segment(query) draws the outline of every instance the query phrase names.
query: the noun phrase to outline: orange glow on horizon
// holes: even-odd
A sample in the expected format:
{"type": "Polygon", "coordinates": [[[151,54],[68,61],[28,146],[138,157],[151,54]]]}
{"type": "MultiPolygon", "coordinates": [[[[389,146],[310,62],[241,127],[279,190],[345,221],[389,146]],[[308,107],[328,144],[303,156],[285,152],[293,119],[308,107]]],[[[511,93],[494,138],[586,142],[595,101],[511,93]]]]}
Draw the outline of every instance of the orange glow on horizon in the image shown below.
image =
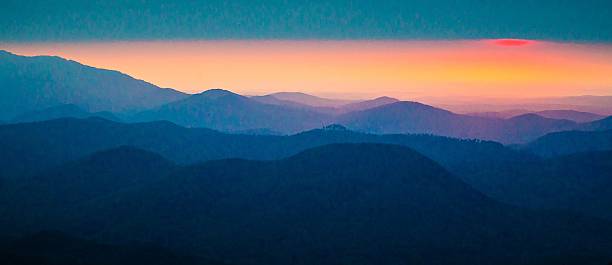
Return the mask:
{"type": "Polygon", "coordinates": [[[492,43],[499,46],[505,46],[509,47],[518,46],[522,46],[529,45],[537,43],[537,42],[532,40],[516,39],[494,39],[496,40],[492,40],[492,43]]]}
{"type": "Polygon", "coordinates": [[[117,70],[163,87],[171,87],[191,94],[212,88],[225,88],[241,94],[253,95],[284,91],[298,91],[326,96],[342,96],[352,98],[363,98],[386,95],[406,99],[429,97],[467,96],[515,98],[593,94],[598,95],[612,95],[612,47],[607,45],[569,44],[539,41],[506,39],[502,40],[430,41],[290,41],[286,40],[252,41],[158,41],[134,42],[66,43],[0,44],[0,48],[22,55],[56,55],[96,67],[117,70]]]}

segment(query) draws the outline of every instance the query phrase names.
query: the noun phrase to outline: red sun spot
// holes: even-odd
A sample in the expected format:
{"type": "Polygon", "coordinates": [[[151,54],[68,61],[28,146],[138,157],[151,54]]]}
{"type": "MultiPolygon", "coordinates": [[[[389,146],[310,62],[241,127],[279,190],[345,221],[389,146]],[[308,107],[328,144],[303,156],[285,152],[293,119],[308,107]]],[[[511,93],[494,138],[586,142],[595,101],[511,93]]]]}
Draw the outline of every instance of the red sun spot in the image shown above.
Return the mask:
{"type": "Polygon", "coordinates": [[[493,44],[498,46],[511,47],[522,46],[529,45],[534,43],[536,42],[531,40],[515,39],[499,39],[491,41],[493,44]]]}

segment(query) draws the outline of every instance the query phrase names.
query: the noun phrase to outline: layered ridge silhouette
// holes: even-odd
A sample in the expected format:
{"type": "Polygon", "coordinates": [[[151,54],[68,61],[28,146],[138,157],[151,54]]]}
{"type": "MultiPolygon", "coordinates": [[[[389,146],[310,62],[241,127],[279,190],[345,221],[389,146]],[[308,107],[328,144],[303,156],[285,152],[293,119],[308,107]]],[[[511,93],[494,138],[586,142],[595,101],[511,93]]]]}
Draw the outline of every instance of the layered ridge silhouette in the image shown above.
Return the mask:
{"type": "Polygon", "coordinates": [[[218,88],[191,95],[159,87],[114,71],[98,69],[56,57],[23,57],[0,51],[0,181],[0,262],[11,264],[245,264],[604,264],[612,259],[612,118],[589,110],[605,110],[609,97],[571,97],[558,99],[551,109],[513,109],[508,111],[462,114],[417,102],[384,97],[367,100],[343,100],[323,98],[297,92],[284,92],[261,96],[245,96],[218,88]]]}
{"type": "Polygon", "coordinates": [[[405,147],[376,144],[335,144],[314,148],[282,160],[260,161],[233,159],[212,161],[189,166],[178,166],[167,172],[168,162],[156,155],[127,146],[95,154],[23,183],[16,187],[12,195],[25,200],[14,200],[23,220],[32,220],[30,214],[45,222],[19,223],[16,227],[25,231],[54,227],[85,237],[120,244],[132,241],[155,242],[168,248],[201,255],[233,264],[285,264],[293,262],[327,264],[347,263],[362,264],[408,262],[412,264],[463,264],[486,263],[525,264],[525,260],[543,264],[563,261],[569,264],[581,264],[607,261],[610,249],[612,231],[608,222],[557,212],[524,210],[496,202],[471,187],[431,160],[405,147]],[[83,192],[108,179],[108,175],[130,177],[100,193],[83,192]],[[105,172],[84,175],[82,171],[103,167],[105,172]],[[42,184],[43,190],[62,191],[56,194],[34,193],[42,184]],[[124,172],[127,161],[136,161],[132,172],[124,172]],[[158,172],[157,177],[148,172],[158,172]]]}
{"type": "MultiPolygon", "coordinates": [[[[548,133],[567,130],[600,130],[611,127],[603,115],[567,110],[555,110],[520,113],[521,115],[501,118],[487,114],[464,115],[416,102],[402,101],[386,97],[356,102],[344,100],[327,99],[296,92],[277,93],[265,96],[247,97],[216,88],[192,96],[169,89],[164,89],[117,72],[90,67],[56,57],[41,56],[25,57],[1,52],[0,82],[5,89],[1,92],[0,120],[16,122],[33,121],[64,117],[78,117],[97,116],[130,122],[165,120],[187,127],[201,127],[229,132],[260,134],[291,134],[337,123],[354,130],[371,133],[424,133],[445,136],[499,141],[506,144],[526,143],[548,133]]],[[[579,99],[570,102],[578,101],[588,105],[589,100],[579,99]]],[[[598,104],[607,99],[590,99],[598,104]]]]}

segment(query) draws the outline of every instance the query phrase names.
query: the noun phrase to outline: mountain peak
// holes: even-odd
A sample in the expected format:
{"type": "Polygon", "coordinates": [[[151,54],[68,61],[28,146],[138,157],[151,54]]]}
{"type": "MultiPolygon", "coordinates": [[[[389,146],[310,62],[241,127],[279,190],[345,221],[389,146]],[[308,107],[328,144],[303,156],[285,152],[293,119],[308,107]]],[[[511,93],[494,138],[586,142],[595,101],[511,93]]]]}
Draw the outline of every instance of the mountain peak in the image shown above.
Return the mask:
{"type": "Polygon", "coordinates": [[[322,129],[322,130],[327,131],[348,131],[348,130],[345,126],[338,124],[329,124],[331,125],[324,126],[322,129]]]}
{"type": "Polygon", "coordinates": [[[393,103],[399,102],[399,100],[391,97],[383,96],[384,97],[379,97],[374,99],[356,102],[352,103],[342,106],[343,107],[341,108],[347,112],[355,111],[359,111],[374,108],[393,103]]]}
{"type": "Polygon", "coordinates": [[[12,55],[16,55],[8,51],[0,49],[0,55],[5,56],[12,55]]]}
{"type": "MultiPolygon", "coordinates": [[[[210,89],[197,94],[192,95],[178,102],[187,102],[201,104],[203,101],[208,102],[209,100],[218,101],[224,101],[226,100],[235,101],[243,99],[248,100],[248,98],[230,91],[229,90],[214,88],[216,89],[210,89]]],[[[169,103],[172,104],[174,103],[169,103]]]]}
{"type": "Polygon", "coordinates": [[[92,112],[108,111],[115,112],[134,112],[155,107],[181,99],[188,96],[180,92],[169,89],[163,89],[147,82],[133,78],[117,71],[101,69],[81,64],[75,61],[68,60],[55,56],[23,56],[1,51],[1,65],[0,74],[3,84],[21,84],[7,86],[0,90],[0,119],[11,119],[21,114],[35,110],[39,110],[62,104],[73,104],[92,112]],[[45,80],[43,83],[33,80],[45,80]]]}
{"type": "Polygon", "coordinates": [[[286,96],[293,96],[310,97],[317,97],[312,95],[311,95],[301,92],[277,92],[269,95],[283,98],[281,97],[286,96]]]}
{"type": "Polygon", "coordinates": [[[210,89],[202,92],[196,95],[198,95],[205,96],[209,98],[217,98],[227,96],[239,96],[239,95],[228,90],[216,88],[214,89],[210,89]]]}
{"type": "Polygon", "coordinates": [[[432,106],[424,104],[419,102],[413,101],[399,101],[393,104],[396,104],[394,105],[411,106],[419,106],[432,107],[432,106]]]}
{"type": "Polygon", "coordinates": [[[281,100],[291,101],[305,105],[317,107],[337,107],[351,103],[353,101],[347,100],[324,98],[304,93],[300,92],[278,92],[269,95],[281,100]]]}
{"type": "Polygon", "coordinates": [[[377,101],[387,101],[394,102],[401,101],[399,100],[398,99],[386,96],[381,96],[383,97],[378,97],[372,100],[377,101]]]}
{"type": "MultiPolygon", "coordinates": [[[[455,180],[449,180],[453,178],[444,168],[432,160],[408,147],[389,144],[373,143],[333,143],[308,149],[288,158],[291,161],[297,162],[301,165],[306,165],[317,168],[326,168],[336,170],[354,171],[356,167],[364,167],[364,170],[370,170],[369,174],[361,176],[371,180],[370,174],[378,174],[375,172],[386,172],[379,177],[387,177],[394,175],[410,182],[419,179],[423,181],[429,181],[437,178],[440,180],[447,179],[453,183],[461,185],[461,181],[455,180]],[[405,169],[419,171],[419,174],[407,174],[401,172],[409,172],[405,169]]],[[[431,183],[433,186],[438,184],[431,183]]]]}
{"type": "Polygon", "coordinates": [[[434,107],[430,105],[424,104],[419,102],[411,101],[400,101],[396,102],[380,106],[376,109],[386,108],[395,109],[401,109],[420,110],[435,111],[447,113],[451,113],[452,112],[446,110],[434,107]]]}

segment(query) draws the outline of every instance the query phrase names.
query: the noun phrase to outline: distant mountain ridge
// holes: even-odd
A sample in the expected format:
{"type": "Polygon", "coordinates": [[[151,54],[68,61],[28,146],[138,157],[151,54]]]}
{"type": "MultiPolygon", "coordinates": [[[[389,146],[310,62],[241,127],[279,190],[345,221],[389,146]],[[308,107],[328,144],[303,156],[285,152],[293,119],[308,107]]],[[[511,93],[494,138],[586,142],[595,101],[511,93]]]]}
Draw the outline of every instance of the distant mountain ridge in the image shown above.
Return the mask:
{"type": "Polygon", "coordinates": [[[317,111],[325,112],[329,112],[333,113],[336,108],[330,107],[318,107],[304,104],[288,100],[283,100],[276,97],[272,95],[267,95],[263,96],[253,96],[249,97],[249,98],[262,103],[296,108],[301,109],[307,109],[317,111]]]}
{"type": "Polygon", "coordinates": [[[331,117],[323,113],[313,111],[309,109],[300,109],[286,106],[265,104],[244,96],[239,95],[226,90],[218,89],[212,89],[189,97],[179,101],[173,102],[152,110],[145,111],[136,115],[133,120],[140,121],[168,120],[183,126],[210,128],[223,131],[239,131],[265,129],[285,133],[294,133],[319,127],[325,125],[331,117]]]}
{"type": "Polygon", "coordinates": [[[447,99],[433,98],[427,99],[427,102],[459,113],[490,113],[499,112],[506,115],[505,111],[499,111],[504,109],[509,110],[527,110],[526,112],[517,114],[523,114],[529,112],[534,112],[550,110],[572,110],[582,112],[595,113],[601,115],[612,115],[612,96],[608,95],[584,95],[580,96],[557,97],[543,98],[537,98],[517,100],[497,99],[492,99],[491,101],[483,102],[480,100],[456,100],[452,98],[447,99]]]}
{"type": "Polygon", "coordinates": [[[483,112],[479,112],[465,113],[465,115],[473,116],[478,117],[488,118],[503,119],[507,119],[512,117],[521,115],[529,113],[532,113],[532,111],[521,109],[510,109],[512,110],[497,111],[483,112]]]}
{"type": "Polygon", "coordinates": [[[601,115],[592,113],[572,110],[547,110],[543,111],[539,111],[534,113],[547,118],[560,119],[564,119],[569,120],[580,123],[591,122],[605,118],[606,116],[601,115]]]}
{"type": "Polygon", "coordinates": [[[472,158],[495,158],[499,156],[516,157],[515,151],[493,142],[454,139],[443,137],[424,135],[378,135],[358,133],[335,126],[304,132],[289,136],[268,136],[229,134],[202,128],[185,128],[169,122],[155,122],[124,124],[97,118],[86,119],[62,119],[31,123],[0,125],[0,153],[3,158],[0,168],[0,176],[11,176],[16,177],[30,174],[36,168],[45,169],[99,151],[126,145],[130,145],[160,154],[178,163],[189,163],[220,158],[276,159],[289,156],[305,149],[331,143],[354,142],[373,142],[405,145],[415,149],[443,164],[465,164],[472,158]]]}
{"type": "MultiPolygon", "coordinates": [[[[345,113],[364,110],[392,103],[398,102],[398,99],[387,97],[379,97],[371,100],[355,101],[340,101],[338,100],[315,97],[315,100],[302,100],[302,96],[310,99],[307,94],[297,93],[299,97],[291,96],[287,96],[288,93],[277,93],[263,96],[254,96],[250,98],[263,103],[277,105],[292,107],[300,109],[308,109],[314,111],[333,115],[337,115],[345,113]],[[276,98],[280,96],[285,99],[276,98]]],[[[296,93],[291,93],[295,95],[296,93]]]]}
{"type": "Polygon", "coordinates": [[[402,101],[381,106],[370,109],[344,114],[336,119],[337,123],[342,124],[353,130],[376,133],[423,133],[454,137],[492,140],[504,143],[524,143],[550,132],[567,130],[575,128],[577,124],[571,121],[550,119],[533,114],[528,114],[506,119],[485,118],[459,114],[420,103],[402,101]]]}
{"type": "Polygon", "coordinates": [[[546,118],[568,120],[580,123],[592,122],[598,120],[605,118],[606,116],[598,114],[587,112],[565,109],[536,111],[524,110],[511,110],[495,112],[491,112],[469,113],[465,115],[481,117],[494,118],[506,119],[526,114],[532,113],[546,118]]]}
{"type": "Polygon", "coordinates": [[[269,96],[273,96],[275,98],[282,100],[295,102],[303,105],[307,105],[315,107],[340,107],[347,104],[355,102],[350,100],[332,99],[319,97],[299,92],[276,92],[278,93],[269,94],[269,96]]]}
{"type": "MultiPolygon", "coordinates": [[[[115,71],[98,69],[56,57],[43,56],[29,57],[19,56],[6,52],[0,52],[0,86],[8,88],[0,91],[0,120],[18,122],[38,121],[58,118],[99,116],[109,119],[136,122],[164,120],[188,127],[202,127],[227,132],[251,134],[292,134],[334,124],[340,124],[350,129],[368,133],[388,134],[392,133],[433,134],[451,137],[500,141],[505,144],[524,144],[548,133],[569,130],[604,130],[612,128],[612,123],[605,119],[588,122],[577,122],[572,120],[593,120],[599,115],[569,110],[546,111],[537,116],[525,114],[507,119],[476,117],[455,113],[416,102],[404,101],[386,97],[356,102],[323,98],[297,92],[282,92],[260,97],[245,97],[226,90],[214,89],[190,96],[170,89],[164,89],[115,71]],[[541,115],[567,119],[550,119],[541,115]]],[[[608,101],[597,98],[602,105],[608,101]]]]}
{"type": "Polygon", "coordinates": [[[0,92],[0,119],[10,119],[20,114],[63,104],[73,104],[93,112],[104,111],[120,112],[141,110],[157,106],[183,98],[186,94],[170,89],[163,89],[144,81],[135,79],[119,72],[91,67],[57,57],[45,56],[38,56],[30,57],[20,56],[4,51],[0,51],[0,84],[3,88],[0,92]]]}
{"type": "Polygon", "coordinates": [[[12,119],[11,122],[14,123],[42,121],[63,118],[79,118],[98,117],[114,121],[121,121],[118,117],[113,114],[109,112],[98,112],[92,113],[85,110],[73,104],[66,104],[50,107],[45,109],[28,112],[19,115],[12,119]]]}
{"type": "Polygon", "coordinates": [[[379,97],[374,99],[361,101],[347,104],[340,107],[341,110],[346,113],[350,112],[359,111],[365,110],[381,106],[393,103],[399,102],[399,100],[394,98],[388,97],[379,97]]]}

